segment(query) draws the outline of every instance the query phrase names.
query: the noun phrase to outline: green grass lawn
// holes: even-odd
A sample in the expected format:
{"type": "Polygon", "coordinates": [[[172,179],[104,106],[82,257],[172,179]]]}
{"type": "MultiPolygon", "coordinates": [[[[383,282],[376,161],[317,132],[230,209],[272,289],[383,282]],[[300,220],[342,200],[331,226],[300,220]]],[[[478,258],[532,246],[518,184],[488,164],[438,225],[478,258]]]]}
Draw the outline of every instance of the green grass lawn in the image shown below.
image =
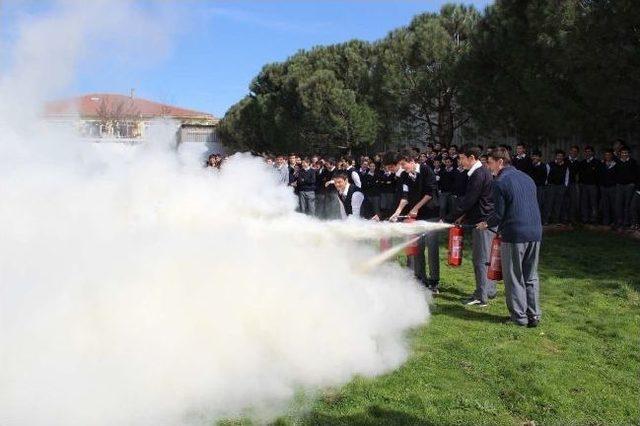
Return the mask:
{"type": "MultiPolygon", "coordinates": [[[[544,235],[540,266],[543,317],[539,328],[530,329],[501,323],[507,314],[502,283],[497,298],[488,308],[465,308],[460,301],[475,288],[468,249],[461,268],[442,268],[442,292],[434,302],[430,323],[411,334],[413,354],[405,365],[390,374],[373,379],[357,378],[342,388],[326,391],[303,418],[283,417],[276,424],[375,425],[384,424],[485,425],[515,425],[534,420],[536,424],[563,425],[640,424],[640,242],[615,235],[589,232],[572,232],[544,235]]],[[[447,252],[442,250],[443,264],[447,252]]]]}

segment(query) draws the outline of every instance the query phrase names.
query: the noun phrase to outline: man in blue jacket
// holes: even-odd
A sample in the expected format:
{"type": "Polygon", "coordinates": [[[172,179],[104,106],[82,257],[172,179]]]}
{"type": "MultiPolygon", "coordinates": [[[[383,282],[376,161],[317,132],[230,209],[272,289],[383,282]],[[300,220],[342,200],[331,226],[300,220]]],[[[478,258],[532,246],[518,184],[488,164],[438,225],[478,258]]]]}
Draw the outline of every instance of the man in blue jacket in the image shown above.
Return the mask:
{"type": "Polygon", "coordinates": [[[477,228],[484,229],[496,226],[502,238],[501,248],[502,270],[505,285],[506,303],[510,313],[510,321],[522,326],[537,327],[541,313],[539,298],[538,262],[542,233],[540,213],[537,206],[536,185],[528,175],[512,167],[508,151],[499,148],[493,151],[488,157],[488,166],[496,178],[493,183],[493,193],[494,209],[485,222],[478,223],[477,228]]]}

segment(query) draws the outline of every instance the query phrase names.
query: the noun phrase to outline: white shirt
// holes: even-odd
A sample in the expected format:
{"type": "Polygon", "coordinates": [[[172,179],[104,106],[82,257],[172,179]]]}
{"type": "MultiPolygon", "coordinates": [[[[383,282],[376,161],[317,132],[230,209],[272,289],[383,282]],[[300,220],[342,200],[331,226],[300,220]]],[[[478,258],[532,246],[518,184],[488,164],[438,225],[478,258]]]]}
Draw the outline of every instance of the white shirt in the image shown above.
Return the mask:
{"type": "Polygon", "coordinates": [[[360,177],[357,171],[356,172],[355,170],[351,172],[351,176],[354,183],[357,188],[361,188],[361,182],[360,177]]]}
{"type": "Polygon", "coordinates": [[[470,178],[474,172],[481,167],[482,167],[482,163],[480,161],[476,160],[476,161],[473,165],[468,171],[467,173],[470,178]]]}
{"type": "MultiPolygon", "coordinates": [[[[358,191],[353,193],[351,201],[352,212],[352,216],[358,218],[360,217],[360,212],[362,204],[364,200],[364,196],[363,193],[358,191]]],[[[340,205],[341,209],[341,217],[344,219],[348,218],[343,204],[341,201],[340,205]]],[[[347,183],[344,190],[340,195],[345,198],[348,192],[350,185],[351,184],[347,183]]]]}

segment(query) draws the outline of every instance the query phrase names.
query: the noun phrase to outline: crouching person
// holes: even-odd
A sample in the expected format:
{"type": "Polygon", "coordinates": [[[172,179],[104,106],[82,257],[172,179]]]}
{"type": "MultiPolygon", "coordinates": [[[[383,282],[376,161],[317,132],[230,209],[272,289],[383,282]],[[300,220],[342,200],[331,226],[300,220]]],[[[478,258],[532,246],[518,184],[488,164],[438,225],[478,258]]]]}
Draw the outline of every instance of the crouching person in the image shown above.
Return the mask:
{"type": "Polygon", "coordinates": [[[530,177],[510,165],[510,157],[507,150],[500,148],[492,151],[488,159],[488,166],[496,177],[493,184],[494,211],[485,221],[476,225],[480,229],[497,226],[498,232],[502,238],[501,250],[502,270],[505,286],[506,302],[510,315],[509,320],[521,326],[537,327],[541,314],[539,294],[538,260],[542,234],[541,220],[536,198],[536,185],[530,177]]]}
{"type": "Polygon", "coordinates": [[[342,172],[340,172],[333,176],[333,183],[337,191],[341,209],[341,216],[344,220],[350,217],[354,217],[358,218],[361,217],[362,208],[364,201],[364,195],[360,189],[355,185],[349,183],[349,178],[347,174],[342,172]]]}

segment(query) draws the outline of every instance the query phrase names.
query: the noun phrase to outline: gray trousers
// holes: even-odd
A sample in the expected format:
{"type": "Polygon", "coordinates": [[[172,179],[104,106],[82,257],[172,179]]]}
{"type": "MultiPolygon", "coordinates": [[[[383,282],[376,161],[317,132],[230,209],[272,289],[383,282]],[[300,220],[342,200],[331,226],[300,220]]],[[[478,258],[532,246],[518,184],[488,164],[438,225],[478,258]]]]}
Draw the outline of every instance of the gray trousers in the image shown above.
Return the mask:
{"type": "Polygon", "coordinates": [[[329,220],[335,220],[341,218],[341,209],[340,202],[338,198],[337,192],[332,191],[325,194],[324,203],[324,207],[323,218],[329,220]]]}
{"type": "Polygon", "coordinates": [[[300,191],[299,196],[299,206],[300,212],[308,215],[315,216],[316,211],[315,200],[315,191],[300,191]]]}
{"type": "Polygon", "coordinates": [[[561,214],[566,191],[567,187],[563,185],[550,185],[548,188],[548,202],[546,220],[543,221],[546,223],[559,223],[561,218],[561,214]]]}
{"type": "Polygon", "coordinates": [[[407,257],[407,267],[412,268],[417,279],[427,284],[437,286],[439,282],[440,278],[439,240],[439,232],[433,231],[422,236],[418,241],[418,255],[407,257]],[[428,258],[429,276],[426,275],[426,266],[425,249],[427,250],[428,258]]]}
{"type": "Polygon", "coordinates": [[[487,273],[491,244],[495,234],[489,230],[481,230],[474,228],[472,232],[472,260],[476,283],[476,289],[473,296],[485,303],[491,298],[495,298],[497,292],[495,281],[487,279],[487,273]]]}
{"type": "Polygon", "coordinates": [[[501,247],[501,259],[502,271],[505,287],[506,303],[512,320],[520,324],[527,324],[530,319],[539,319],[541,315],[539,296],[539,286],[538,267],[540,242],[510,243],[502,242],[501,247]]]}
{"type": "Polygon", "coordinates": [[[596,223],[598,214],[598,187],[595,185],[587,185],[583,184],[580,191],[581,203],[582,221],[585,223],[596,223]]]}
{"type": "Polygon", "coordinates": [[[605,187],[600,187],[600,191],[601,197],[600,201],[602,216],[602,223],[605,225],[611,225],[615,222],[616,214],[616,186],[605,187]]]}
{"type": "Polygon", "coordinates": [[[580,185],[574,183],[570,184],[565,193],[562,207],[561,218],[562,222],[578,222],[580,214],[580,185]]]}
{"type": "Polygon", "coordinates": [[[620,184],[616,185],[616,213],[617,225],[627,227],[631,225],[631,203],[635,190],[635,184],[630,184],[622,185],[620,184]]]}

